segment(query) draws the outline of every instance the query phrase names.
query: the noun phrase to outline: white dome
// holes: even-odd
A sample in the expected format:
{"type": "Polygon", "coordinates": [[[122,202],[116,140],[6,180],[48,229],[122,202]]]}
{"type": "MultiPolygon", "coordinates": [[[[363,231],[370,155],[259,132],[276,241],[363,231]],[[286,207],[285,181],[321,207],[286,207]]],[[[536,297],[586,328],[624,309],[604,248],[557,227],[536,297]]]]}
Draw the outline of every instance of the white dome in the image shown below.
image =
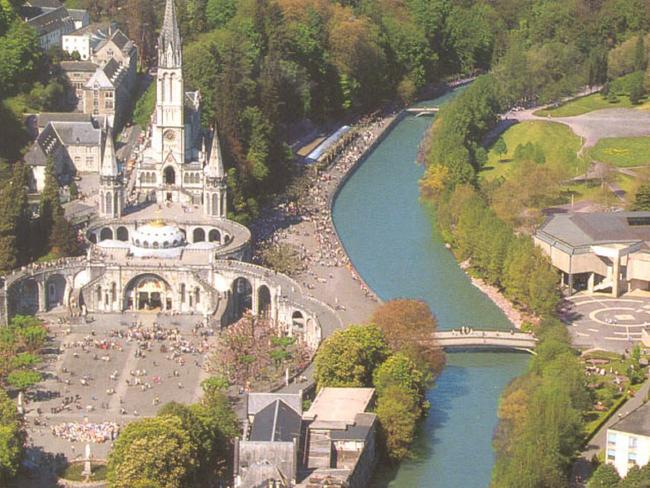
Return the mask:
{"type": "Polygon", "coordinates": [[[185,236],[179,228],[174,226],[165,224],[161,222],[154,222],[140,226],[131,233],[131,244],[137,248],[154,249],[166,249],[180,247],[185,244],[185,236]]]}

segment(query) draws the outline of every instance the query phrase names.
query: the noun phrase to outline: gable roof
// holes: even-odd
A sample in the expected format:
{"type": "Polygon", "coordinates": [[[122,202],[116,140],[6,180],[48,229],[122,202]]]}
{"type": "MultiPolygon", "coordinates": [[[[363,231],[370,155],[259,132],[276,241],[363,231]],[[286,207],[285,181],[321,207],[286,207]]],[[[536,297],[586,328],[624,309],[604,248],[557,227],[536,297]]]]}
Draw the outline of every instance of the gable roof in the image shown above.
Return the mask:
{"type": "Polygon", "coordinates": [[[300,415],[291,407],[281,400],[276,400],[268,405],[256,414],[253,423],[249,439],[251,441],[286,442],[291,442],[300,435],[302,419],[300,415]]]}
{"type": "Polygon", "coordinates": [[[53,124],[49,124],[39,135],[23,158],[28,165],[35,166],[46,166],[48,157],[54,154],[59,148],[63,147],[63,145],[52,125],[53,124]]]}
{"type": "Polygon", "coordinates": [[[62,70],[66,72],[96,72],[98,65],[90,61],[62,61],[60,64],[62,70]]]}
{"type": "Polygon", "coordinates": [[[52,123],[53,126],[61,141],[65,145],[78,145],[97,146],[101,144],[101,129],[95,127],[91,121],[77,122],[57,122],[52,123]]]}
{"type": "Polygon", "coordinates": [[[277,400],[281,400],[295,410],[297,413],[302,414],[302,393],[277,393],[256,392],[246,394],[246,415],[253,416],[270,404],[277,400]]]}
{"type": "Polygon", "coordinates": [[[37,124],[39,128],[44,128],[51,122],[92,122],[92,117],[90,114],[86,114],[75,112],[51,112],[45,113],[45,112],[37,115],[37,124]]]}
{"type": "Polygon", "coordinates": [[[120,83],[124,73],[124,67],[117,62],[113,57],[102,67],[98,67],[95,72],[85,85],[86,88],[92,89],[96,88],[105,89],[115,89],[120,83]]]}
{"type": "Polygon", "coordinates": [[[74,28],[74,23],[67,10],[63,7],[53,9],[49,8],[33,7],[28,7],[23,10],[23,15],[28,18],[27,23],[36,30],[39,36],[53,32],[60,29],[63,30],[67,29],[70,33],[74,28]]]}

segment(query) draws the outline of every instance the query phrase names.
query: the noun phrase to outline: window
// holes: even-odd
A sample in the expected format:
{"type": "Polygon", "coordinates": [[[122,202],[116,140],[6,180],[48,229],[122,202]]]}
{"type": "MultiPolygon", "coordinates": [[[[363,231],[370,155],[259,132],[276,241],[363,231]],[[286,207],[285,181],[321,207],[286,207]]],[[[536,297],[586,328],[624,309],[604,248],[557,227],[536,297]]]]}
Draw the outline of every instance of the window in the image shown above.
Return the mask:
{"type": "Polygon", "coordinates": [[[609,432],[607,435],[607,444],[610,445],[615,445],[616,443],[617,438],[615,433],[613,433],[609,432]]]}
{"type": "Polygon", "coordinates": [[[635,437],[630,435],[628,443],[628,447],[631,449],[636,449],[637,447],[637,443],[638,439],[635,437]]]}
{"type": "Polygon", "coordinates": [[[108,109],[113,109],[113,100],[107,99],[105,101],[105,108],[108,109]]]}
{"type": "Polygon", "coordinates": [[[636,465],[637,463],[637,456],[636,452],[631,452],[629,453],[628,454],[628,465],[636,465]]]}
{"type": "Polygon", "coordinates": [[[615,458],[615,450],[613,449],[608,449],[607,452],[607,459],[613,461],[615,458]]]}
{"type": "Polygon", "coordinates": [[[86,156],[86,165],[89,166],[93,165],[94,163],[94,157],[92,156],[86,156]]]}

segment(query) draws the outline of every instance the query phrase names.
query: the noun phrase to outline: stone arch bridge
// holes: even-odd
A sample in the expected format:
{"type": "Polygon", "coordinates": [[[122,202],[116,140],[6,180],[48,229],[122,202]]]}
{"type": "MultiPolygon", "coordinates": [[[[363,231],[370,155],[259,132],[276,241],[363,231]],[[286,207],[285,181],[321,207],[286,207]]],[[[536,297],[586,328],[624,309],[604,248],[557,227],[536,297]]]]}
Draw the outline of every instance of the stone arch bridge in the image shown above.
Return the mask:
{"type": "Polygon", "coordinates": [[[462,349],[500,349],[519,350],[533,353],[533,351],[537,344],[538,340],[534,335],[527,333],[511,331],[477,330],[473,329],[468,333],[462,333],[458,331],[439,331],[435,333],[435,337],[441,347],[447,350],[462,349]]]}

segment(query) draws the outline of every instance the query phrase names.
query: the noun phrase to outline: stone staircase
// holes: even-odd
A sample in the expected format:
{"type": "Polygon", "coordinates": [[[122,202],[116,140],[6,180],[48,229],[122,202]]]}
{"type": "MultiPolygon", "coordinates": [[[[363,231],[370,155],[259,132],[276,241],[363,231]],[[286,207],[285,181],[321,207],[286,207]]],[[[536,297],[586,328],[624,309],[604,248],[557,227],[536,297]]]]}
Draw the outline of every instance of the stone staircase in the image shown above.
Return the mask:
{"type": "Polygon", "coordinates": [[[219,293],[199,272],[193,271],[192,273],[197,282],[201,284],[210,294],[210,303],[211,305],[209,313],[211,315],[215,314],[219,308],[220,303],[224,300],[220,300],[219,293]]]}

